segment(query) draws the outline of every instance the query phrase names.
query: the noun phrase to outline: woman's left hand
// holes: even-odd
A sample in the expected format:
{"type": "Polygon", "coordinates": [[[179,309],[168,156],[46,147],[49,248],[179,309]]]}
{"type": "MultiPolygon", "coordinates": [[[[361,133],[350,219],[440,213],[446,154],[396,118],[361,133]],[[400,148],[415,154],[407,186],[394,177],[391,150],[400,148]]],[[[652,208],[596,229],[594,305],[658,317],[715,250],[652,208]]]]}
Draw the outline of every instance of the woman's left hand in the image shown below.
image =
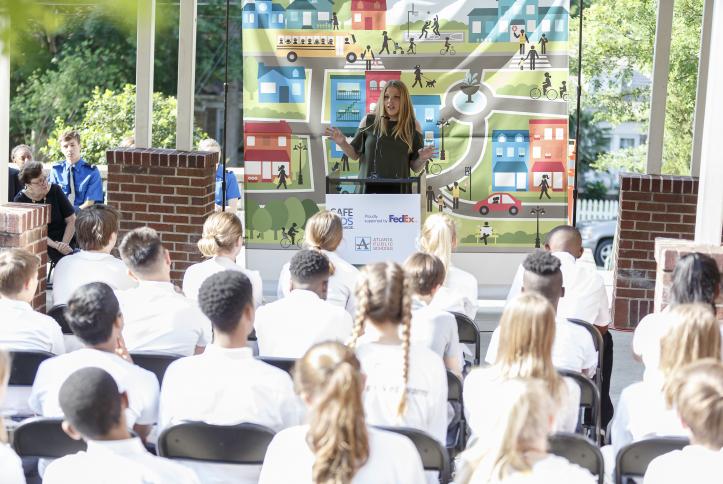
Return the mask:
{"type": "Polygon", "coordinates": [[[437,151],[435,147],[433,146],[425,146],[425,147],[421,149],[418,151],[419,157],[420,159],[425,160],[435,157],[437,155],[437,151]]]}

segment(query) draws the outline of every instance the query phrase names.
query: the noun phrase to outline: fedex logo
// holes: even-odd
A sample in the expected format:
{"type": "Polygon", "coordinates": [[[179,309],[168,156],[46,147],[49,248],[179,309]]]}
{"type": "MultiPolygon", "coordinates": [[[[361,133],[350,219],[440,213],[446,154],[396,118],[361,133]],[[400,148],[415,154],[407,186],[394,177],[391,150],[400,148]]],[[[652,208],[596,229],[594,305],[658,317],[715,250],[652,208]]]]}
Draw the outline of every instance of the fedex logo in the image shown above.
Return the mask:
{"type": "Polygon", "coordinates": [[[388,219],[390,223],[412,223],[416,220],[415,219],[406,214],[398,216],[393,215],[389,215],[389,219],[388,219]]]}

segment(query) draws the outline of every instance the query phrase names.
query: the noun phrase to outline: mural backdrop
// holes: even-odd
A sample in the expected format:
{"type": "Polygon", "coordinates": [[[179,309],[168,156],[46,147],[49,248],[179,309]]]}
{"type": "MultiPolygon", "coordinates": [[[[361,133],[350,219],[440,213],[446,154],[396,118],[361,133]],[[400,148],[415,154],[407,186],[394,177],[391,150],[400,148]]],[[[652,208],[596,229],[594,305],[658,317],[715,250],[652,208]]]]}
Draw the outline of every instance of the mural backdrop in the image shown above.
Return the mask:
{"type": "Polygon", "coordinates": [[[322,133],[327,126],[338,127],[351,138],[364,115],[375,108],[381,89],[390,79],[401,79],[410,87],[416,118],[421,124],[425,142],[437,147],[440,155],[427,165],[426,212],[444,211],[455,218],[459,226],[460,251],[514,251],[534,246],[537,222],[533,209],[540,208],[540,233],[567,221],[574,163],[568,133],[568,99],[575,89],[567,86],[569,0],[438,0],[430,1],[360,0],[249,0],[243,5],[245,190],[248,246],[281,249],[297,247],[303,239],[305,220],[324,206],[326,175],[355,176],[359,167],[322,133]]]}

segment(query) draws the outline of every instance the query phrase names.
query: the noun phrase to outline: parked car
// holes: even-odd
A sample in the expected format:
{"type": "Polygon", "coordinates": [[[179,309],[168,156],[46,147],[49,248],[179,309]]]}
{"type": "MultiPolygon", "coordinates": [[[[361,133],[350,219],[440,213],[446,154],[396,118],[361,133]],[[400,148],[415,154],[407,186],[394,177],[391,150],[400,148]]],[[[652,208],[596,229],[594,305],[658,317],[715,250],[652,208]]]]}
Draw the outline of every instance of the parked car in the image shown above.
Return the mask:
{"type": "Polygon", "coordinates": [[[492,193],[487,199],[479,201],[473,209],[483,215],[487,215],[490,211],[495,212],[505,211],[512,215],[517,215],[522,208],[522,202],[511,195],[507,193],[496,192],[498,193],[492,193]]]}
{"type": "Polygon", "coordinates": [[[610,259],[612,256],[613,246],[617,223],[616,219],[610,220],[594,220],[579,222],[577,226],[581,233],[583,248],[589,248],[593,253],[597,265],[603,267],[609,267],[610,259]]]}

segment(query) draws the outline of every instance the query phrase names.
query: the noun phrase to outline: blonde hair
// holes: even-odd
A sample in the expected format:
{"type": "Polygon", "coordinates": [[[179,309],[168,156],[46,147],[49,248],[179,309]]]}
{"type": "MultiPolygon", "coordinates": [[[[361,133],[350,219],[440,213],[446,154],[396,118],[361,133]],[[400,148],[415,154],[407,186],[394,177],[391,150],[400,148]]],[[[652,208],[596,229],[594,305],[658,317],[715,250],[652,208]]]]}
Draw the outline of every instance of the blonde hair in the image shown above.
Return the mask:
{"type": "Polygon", "coordinates": [[[443,263],[448,274],[451,263],[451,255],[457,241],[456,228],[454,221],[448,215],[439,213],[428,216],[421,230],[420,243],[420,248],[422,252],[428,253],[437,256],[443,263]]]}
{"type": "Polygon", "coordinates": [[[665,379],[663,390],[667,404],[671,406],[675,398],[674,380],[673,376],[676,371],[688,364],[704,358],[720,358],[721,346],[720,325],[716,320],[710,306],[702,303],[692,303],[676,305],[670,310],[671,325],[661,340],[659,369],[665,379]]]}
{"type": "Polygon", "coordinates": [[[24,249],[16,248],[11,248],[0,252],[0,295],[11,298],[19,294],[23,289],[26,283],[37,276],[38,269],[41,261],[39,257],[24,249]]]}
{"type": "Polygon", "coordinates": [[[239,239],[243,237],[243,228],[241,222],[237,216],[229,212],[216,212],[208,217],[203,226],[202,238],[198,241],[197,245],[202,254],[206,257],[213,257],[224,251],[232,251],[236,246],[239,239]]]}
{"type": "Polygon", "coordinates": [[[499,327],[499,348],[495,364],[503,378],[537,378],[546,383],[547,390],[557,403],[561,403],[565,396],[565,387],[562,380],[552,362],[552,350],[556,332],[555,311],[547,299],[535,292],[524,292],[509,302],[503,313],[499,327]]]}
{"type": "Polygon", "coordinates": [[[515,472],[529,472],[534,462],[527,453],[532,450],[546,452],[546,438],[550,431],[550,420],[554,414],[554,404],[546,390],[545,382],[533,379],[511,379],[503,382],[494,396],[499,411],[491,417],[491,427],[482,435],[464,452],[458,458],[458,471],[454,481],[459,484],[468,484],[474,475],[476,482],[496,482],[505,478],[515,472]]]}
{"type": "Polygon", "coordinates": [[[309,247],[315,249],[320,249],[334,252],[341,242],[343,237],[343,230],[341,218],[334,212],[323,210],[313,215],[306,223],[305,232],[306,242],[309,247]]]}
{"type": "Polygon", "coordinates": [[[712,358],[706,358],[688,365],[676,372],[671,387],[674,391],[673,403],[682,421],[690,428],[696,443],[715,450],[723,449],[723,364],[720,360],[712,358]]]}
{"type": "MultiPolygon", "coordinates": [[[[11,355],[6,351],[0,348],[0,394],[4,395],[7,388],[11,370],[11,355]]],[[[7,433],[5,428],[3,419],[0,417],[0,442],[7,443],[7,433]]],[[[2,402],[2,398],[0,398],[0,405],[2,402]]]]}
{"type": "Polygon", "coordinates": [[[406,411],[407,395],[407,388],[409,376],[409,358],[411,311],[411,292],[408,280],[401,266],[394,262],[385,262],[365,266],[360,272],[355,294],[357,303],[355,322],[350,347],[354,348],[358,339],[364,333],[364,325],[368,320],[377,323],[390,322],[402,325],[402,335],[403,365],[402,378],[403,382],[400,400],[397,410],[398,416],[402,416],[406,411]]]}
{"type": "Polygon", "coordinates": [[[369,130],[376,134],[389,135],[388,128],[389,121],[387,116],[384,98],[387,92],[391,88],[395,88],[399,90],[400,94],[400,102],[398,119],[396,125],[392,130],[391,135],[398,139],[400,139],[408,146],[408,153],[412,153],[414,134],[416,130],[416,120],[410,95],[407,87],[401,80],[389,80],[381,91],[374,114],[375,118],[373,124],[364,129],[369,130]]]}
{"type": "Polygon", "coordinates": [[[314,484],[349,484],[359,468],[365,464],[369,457],[369,439],[365,421],[362,397],[364,384],[360,371],[360,364],[352,350],[337,342],[327,342],[313,345],[295,365],[293,373],[295,385],[297,392],[306,396],[311,402],[309,418],[309,431],[306,437],[307,443],[316,456],[312,470],[312,476],[314,484]]]}
{"type": "Polygon", "coordinates": [[[211,138],[205,138],[207,139],[201,140],[198,147],[199,151],[212,152],[218,153],[220,154],[222,150],[219,144],[215,139],[211,138]]]}

